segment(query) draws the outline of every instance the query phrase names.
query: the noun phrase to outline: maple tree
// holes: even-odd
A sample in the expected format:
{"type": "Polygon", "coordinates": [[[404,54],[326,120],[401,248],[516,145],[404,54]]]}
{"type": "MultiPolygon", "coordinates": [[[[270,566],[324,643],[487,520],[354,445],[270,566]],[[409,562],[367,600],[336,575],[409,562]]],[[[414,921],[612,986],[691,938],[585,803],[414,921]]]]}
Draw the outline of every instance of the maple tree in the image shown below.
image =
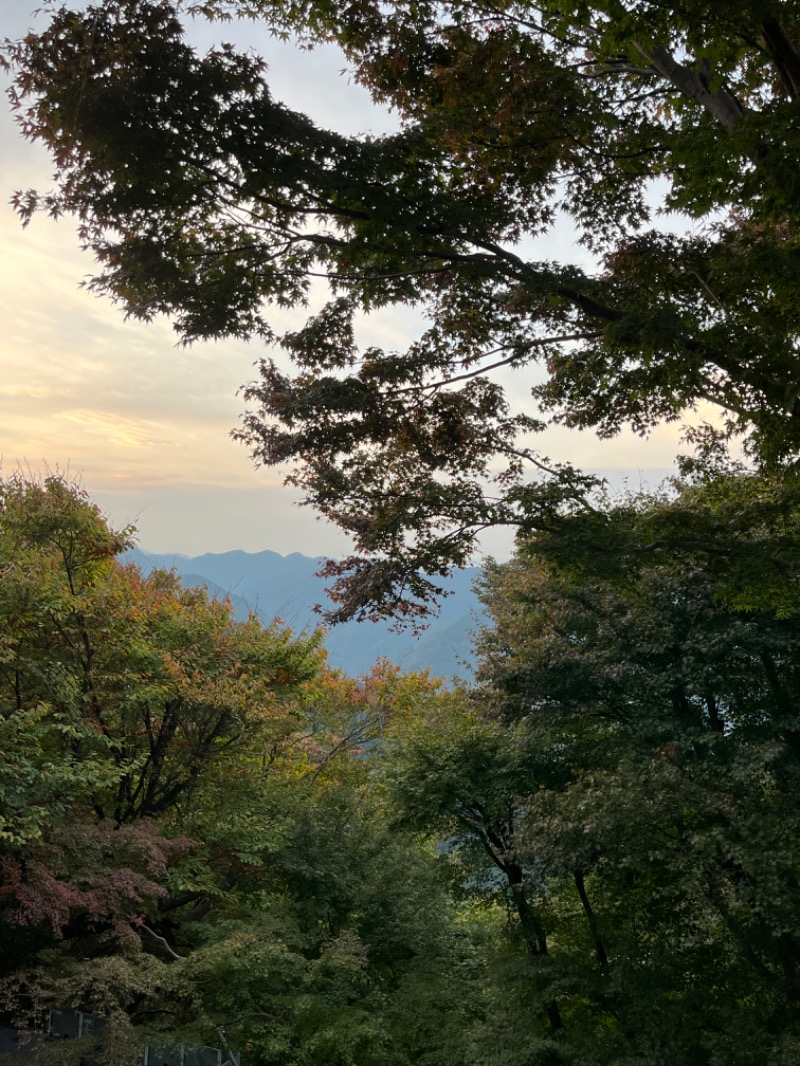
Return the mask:
{"type": "MultiPolygon", "coordinates": [[[[798,375],[797,4],[543,0],[537,3],[214,0],[189,5],[117,0],[78,11],[56,9],[46,30],[7,47],[23,131],[53,151],[56,191],[16,196],[23,220],[39,209],[74,213],[101,266],[92,286],[137,316],[172,315],[182,340],[252,336],[283,350],[263,365],[241,433],[259,462],[296,464],[291,478],[316,508],[354,536],[357,555],[329,567],[338,600],[332,616],[423,615],[441,574],[466,560],[482,527],[506,522],[521,531],[519,557],[486,578],[495,628],[481,639],[480,691],[468,701],[379,670],[364,684],[313,671],[314,649],[253,628],[233,635],[222,609],[162,578],[139,586],[112,568],[108,545],[89,558],[109,604],[135,604],[129,618],[85,605],[43,566],[9,582],[2,664],[14,766],[5,793],[23,828],[7,841],[8,911],[29,916],[16,930],[14,964],[43,945],[69,974],[74,1002],[90,1002],[99,975],[117,974],[115,1009],[138,1024],[167,1009],[173,1031],[208,1033],[228,1018],[257,1061],[348,1063],[723,1063],[796,1062],[800,1035],[797,762],[798,375]],[[189,10],[213,18],[247,14],[277,33],[335,40],[374,99],[396,109],[399,132],[359,139],[327,131],[272,99],[261,62],[224,46],[201,57],[186,42],[180,16],[189,10]],[[529,443],[546,417],[611,435],[625,424],[642,433],[705,402],[720,409],[720,421],[693,433],[701,454],[671,498],[603,499],[580,471],[543,461],[529,443]],[[99,849],[109,811],[122,827],[112,859],[125,873],[101,896],[73,832],[52,835],[45,806],[23,802],[39,767],[51,774],[56,828],[79,807],[99,849]],[[95,951],[87,968],[53,943],[47,924],[105,933],[134,899],[155,936],[126,927],[129,947],[153,941],[140,958],[95,951]],[[429,323],[406,351],[364,350],[357,341],[363,314],[412,304],[429,323]],[[171,698],[199,717],[157,769],[144,741],[152,696],[165,723],[171,698]],[[290,705],[233,735],[237,708],[273,707],[275,638],[289,661],[290,705]],[[536,244],[566,218],[596,262],[546,261],[536,244]],[[302,328],[276,336],[269,308],[302,305],[321,275],[332,290],[302,328]],[[495,373],[514,370],[534,396],[519,414],[495,373]],[[24,893],[43,869],[58,880],[50,911],[24,893]],[[14,659],[30,647],[30,705],[19,706],[14,659]],[[81,649],[89,624],[105,626],[101,672],[81,649]],[[724,447],[741,436],[756,472],[726,467],[724,447]],[[256,658],[255,688],[236,666],[244,652],[256,658]],[[657,225],[658,202],[692,225],[657,225]],[[453,897],[442,900],[441,870],[449,871],[453,897]],[[439,840],[436,857],[414,833],[439,840]],[[121,666],[131,644],[134,677],[121,666]]],[[[34,978],[53,995],[54,967],[34,978]]]]}
{"type": "Polygon", "coordinates": [[[0,615],[4,623],[0,669],[0,727],[4,741],[0,773],[0,899],[7,947],[1,970],[13,985],[37,951],[64,940],[70,953],[78,942],[90,958],[104,941],[129,951],[141,943],[133,916],[154,913],[168,892],[169,870],[190,845],[180,830],[180,811],[195,802],[206,777],[231,773],[232,759],[248,745],[282,739],[295,728],[287,699],[322,664],[318,637],[299,639],[276,627],[264,628],[254,619],[234,625],[229,604],[211,601],[203,590],[182,590],[174,576],[159,571],[144,580],[135,568],[122,566],[117,558],[130,542],[130,530],[114,532],[85,494],[55,475],[38,484],[14,476],[0,485],[0,615]]]}
{"type": "Polygon", "coordinates": [[[39,485],[15,477],[3,483],[0,498],[0,552],[4,558],[0,602],[4,626],[0,680],[4,730],[9,742],[0,823],[4,838],[17,845],[39,836],[38,822],[51,820],[77,803],[119,824],[155,817],[190,798],[200,774],[253,733],[269,731],[271,718],[279,719],[278,730],[287,729],[279,695],[317,672],[320,661],[317,636],[303,641],[276,627],[263,627],[256,618],[233,626],[230,604],[212,601],[203,590],[183,589],[175,577],[161,570],[144,579],[134,568],[121,567],[116,557],[130,542],[130,531],[114,532],[85,495],[56,476],[39,485]],[[29,801],[43,781],[38,804],[29,801]]]}
{"type": "Polygon", "coordinates": [[[138,317],[169,314],[184,341],[235,335],[278,344],[285,355],[263,363],[240,434],[259,463],[294,463],[291,479],[313,506],[353,536],[357,554],[329,568],[337,601],[331,617],[390,613],[418,617],[439,587],[436,577],[465,562],[485,526],[538,522],[582,504],[593,482],[566,464],[542,462],[530,442],[547,417],[610,435],[626,424],[643,433],[701,403],[718,407],[722,421],[704,433],[743,436],[754,460],[772,465],[792,462],[798,447],[796,105],[800,76],[795,2],[640,4],[615,0],[353,4],[334,1],[211,0],[189,4],[116,0],[97,7],[54,10],[49,27],[5,49],[17,75],[13,97],[26,135],[48,144],[57,167],[54,193],[18,192],[16,205],[26,221],[36,209],[74,213],[101,266],[91,285],[138,317]],[[328,131],[273,99],[262,63],[225,45],[202,56],[185,42],[181,13],[217,18],[251,16],[277,34],[337,41],[359,80],[400,118],[400,131],[381,137],[348,137],[328,131]],[[429,324],[404,352],[360,348],[360,316],[398,305],[416,306],[429,324]],[[594,256],[595,268],[545,259],[536,242],[565,221],[594,256]],[[328,280],[332,298],[299,329],[276,336],[269,307],[302,306],[318,277],[328,280]],[[528,411],[517,412],[494,373],[510,367],[533,396],[528,411]],[[653,219],[659,202],[692,222],[681,230],[653,219]]]}
{"type": "Polygon", "coordinates": [[[234,620],[230,603],[181,586],[173,574],[157,570],[146,578],[122,556],[132,531],[113,531],[85,493],[55,475],[38,484],[15,477],[0,483],[0,615],[3,632],[0,659],[0,901],[0,1022],[46,1033],[48,1010],[78,1009],[105,1023],[81,1042],[41,1044],[36,1061],[55,1064],[82,1058],[118,1066],[141,1061],[141,1047],[239,1047],[252,1064],[409,1064],[419,1054],[443,1066],[459,1041],[475,980],[448,977],[471,953],[454,935],[455,912],[431,849],[392,825],[379,785],[372,783],[366,757],[422,703],[437,701],[439,685],[381,662],[363,679],[350,680],[326,666],[319,633],[297,636],[281,626],[234,620]],[[421,1010],[432,986],[438,998],[421,1010]]]}

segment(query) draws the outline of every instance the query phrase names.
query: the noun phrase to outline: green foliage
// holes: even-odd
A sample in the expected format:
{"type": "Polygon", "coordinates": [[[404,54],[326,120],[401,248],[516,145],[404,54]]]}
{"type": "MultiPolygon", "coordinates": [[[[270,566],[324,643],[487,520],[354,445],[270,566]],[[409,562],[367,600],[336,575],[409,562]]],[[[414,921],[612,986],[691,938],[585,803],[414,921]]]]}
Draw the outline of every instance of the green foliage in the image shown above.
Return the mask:
{"type": "Polygon", "coordinates": [[[797,3],[678,4],[556,0],[539,3],[367,3],[218,0],[176,6],[168,0],[118,0],[78,11],[56,9],[47,29],[5,49],[17,76],[12,98],[26,135],[49,146],[57,167],[54,193],[19,192],[15,201],[24,222],[38,209],[75,213],[101,267],[92,285],[139,317],[170,314],[182,339],[256,335],[278,343],[292,363],[264,361],[240,435],[260,463],[295,463],[290,479],[317,509],[353,536],[357,554],[331,567],[337,597],[333,617],[403,614],[414,622],[441,588],[436,578],[469,559],[478,531],[497,523],[542,528],[584,500],[591,485],[568,466],[544,462],[542,484],[528,485],[525,472],[540,463],[530,441],[546,417],[611,436],[626,424],[642,434],[702,403],[717,407],[720,441],[742,436],[753,460],[774,467],[793,463],[798,451],[798,145],[795,116],[800,87],[797,3]],[[351,138],[324,130],[271,98],[263,64],[226,46],[200,56],[184,40],[180,9],[209,18],[253,17],[278,36],[335,41],[375,101],[393,108],[401,128],[388,136],[351,138]],[[410,304],[429,322],[406,351],[360,350],[355,327],[366,312],[410,304]],[[313,278],[328,278],[331,299],[302,328],[277,337],[270,323],[270,306],[304,306],[313,278]],[[536,243],[566,221],[596,258],[594,267],[543,260],[536,243]],[[523,372],[535,403],[520,413],[494,374],[503,366],[523,372]],[[653,223],[659,195],[668,209],[695,220],[688,234],[653,223]]]}
{"type": "Polygon", "coordinates": [[[148,578],[115,560],[130,534],[114,534],[84,494],[55,477],[40,485],[14,479],[2,485],[0,606],[5,632],[0,687],[0,728],[7,741],[0,764],[3,835],[0,845],[0,919],[4,948],[0,971],[0,1017],[26,1028],[41,1029],[48,1009],[71,1007],[103,1017],[108,1023],[96,1041],[43,1049],[43,1061],[122,1062],[140,1046],[221,1045],[221,1034],[255,1066],[369,1066],[448,1065],[466,1025],[472,974],[449,973],[471,958],[456,932],[457,915],[431,849],[390,825],[381,784],[369,778],[368,759],[424,703],[442,698],[428,677],[404,676],[384,661],[356,682],[327,669],[317,635],[299,638],[276,626],[233,622],[230,604],[181,587],[172,573],[156,572],[148,578]]]}
{"type": "Polygon", "coordinates": [[[38,209],[75,213],[102,267],[92,285],[141,317],[170,314],[183,340],[254,335],[279,344],[294,366],[264,361],[240,435],[263,463],[296,463],[290,481],[356,540],[356,555],[327,567],[335,581],[333,616],[422,618],[443,574],[468,558],[481,528],[511,523],[521,534],[515,560],[488,569],[484,592],[495,623],[481,638],[478,690],[446,694],[382,665],[356,683],[326,670],[316,641],[230,619],[229,609],[159,573],[147,581],[113,561],[126,536],[111,534],[94,508],[62,482],[5,485],[0,523],[0,735],[8,754],[1,776],[5,1001],[23,1016],[63,1002],[103,1013],[132,1037],[215,1043],[223,1028],[256,1066],[555,1066],[788,1065],[800,1048],[798,489],[798,3],[545,1],[533,3],[214,0],[187,6],[208,17],[259,16],[273,33],[337,41],[362,84],[400,117],[398,133],[358,139],[325,131],[271,99],[261,62],[225,47],[201,57],[188,46],[173,3],[115,0],[79,11],[55,10],[47,30],[7,47],[24,132],[54,153],[56,192],[15,197],[24,222],[38,209]],[[572,467],[541,461],[529,444],[543,416],[610,436],[627,424],[642,434],[702,403],[718,407],[720,420],[691,434],[698,451],[669,495],[612,500],[572,467]],[[428,325],[406,352],[358,349],[359,317],[398,304],[416,306],[428,325]],[[566,216],[597,260],[594,268],[540,261],[535,243],[566,216]],[[331,298],[298,330],[275,336],[269,306],[302,306],[316,277],[328,278],[331,298]],[[503,368],[529,373],[535,407],[519,414],[493,373],[503,368]],[[654,190],[696,224],[685,234],[652,225],[654,190]],[[754,468],[733,468],[725,449],[741,437],[754,468]]]}
{"type": "Polygon", "coordinates": [[[734,474],[683,488],[674,499],[627,499],[588,520],[578,516],[561,531],[532,538],[515,562],[489,573],[486,591],[497,625],[482,638],[484,699],[493,729],[506,729],[516,761],[533,752],[535,770],[516,794],[517,828],[514,840],[532,885],[544,878],[547,904],[544,916],[562,982],[559,1002],[570,1039],[594,1042],[591,1061],[720,1062],[780,1061],[777,1043],[798,1040],[796,968],[800,947],[794,934],[798,916],[797,697],[798,613],[786,594],[794,586],[796,505],[793,482],[734,474]],[[757,583],[768,559],[780,570],[781,581],[757,583]]]}
{"type": "Polygon", "coordinates": [[[173,575],[158,571],[147,579],[115,562],[129,535],[110,532],[95,506],[56,477],[39,486],[13,480],[3,486],[0,545],[4,566],[0,595],[4,634],[0,677],[4,732],[9,738],[2,816],[5,835],[22,843],[37,834],[48,809],[56,821],[75,805],[121,823],[165,813],[192,793],[200,773],[251,734],[268,731],[271,718],[280,713],[280,694],[316,673],[319,663],[316,640],[300,641],[274,628],[263,629],[256,619],[233,626],[229,604],[212,602],[203,591],[181,589],[173,575]],[[36,803],[28,806],[39,780],[44,784],[36,803]]]}
{"type": "Polygon", "coordinates": [[[488,568],[483,590],[494,624],[479,639],[481,662],[477,690],[426,702],[394,732],[377,768],[398,824],[434,835],[455,896],[483,919],[472,935],[483,957],[480,1007],[465,1050],[465,1062],[629,1064],[671,1066],[675,1063],[783,1063],[800,1041],[797,974],[800,865],[798,791],[798,610],[794,599],[798,509],[793,478],[772,478],[732,471],[678,485],[670,497],[626,497],[530,537],[512,563],[488,568]]]}
{"type": "Polygon", "coordinates": [[[72,804],[117,781],[114,756],[107,738],[81,712],[88,695],[83,623],[92,598],[92,589],[110,579],[115,554],[127,544],[127,533],[111,534],[96,508],[55,477],[41,485],[28,485],[16,478],[3,484],[0,499],[0,555],[2,559],[0,602],[3,635],[0,641],[0,688],[3,761],[0,786],[0,833],[5,844],[21,844],[41,836],[43,823],[68,811],[72,804]]]}

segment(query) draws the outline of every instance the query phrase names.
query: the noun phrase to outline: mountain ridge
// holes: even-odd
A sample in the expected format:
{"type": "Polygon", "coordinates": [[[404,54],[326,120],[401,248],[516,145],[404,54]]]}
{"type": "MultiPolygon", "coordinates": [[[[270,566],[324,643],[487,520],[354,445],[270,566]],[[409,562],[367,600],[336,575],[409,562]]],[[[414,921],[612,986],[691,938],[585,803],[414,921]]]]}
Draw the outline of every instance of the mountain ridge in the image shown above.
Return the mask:
{"type": "Polygon", "coordinates": [[[122,555],[122,562],[134,562],[146,575],[155,569],[173,569],[188,587],[207,587],[212,597],[231,599],[236,617],[243,620],[251,610],[267,625],[276,618],[297,633],[323,628],[330,663],[353,676],[367,672],[378,658],[387,658],[405,670],[429,670],[433,676],[464,679],[470,676],[471,644],[469,634],[485,621],[486,614],[473,588],[481,569],[473,567],[459,571],[443,583],[450,594],[442,600],[441,610],[421,635],[392,632],[391,622],[350,622],[325,628],[313,606],[326,601],[325,580],[316,575],[326,556],[306,556],[297,551],[285,556],[267,549],[252,553],[237,549],[227,552],[209,552],[194,557],[175,553],[152,553],[135,546],[122,555]]]}

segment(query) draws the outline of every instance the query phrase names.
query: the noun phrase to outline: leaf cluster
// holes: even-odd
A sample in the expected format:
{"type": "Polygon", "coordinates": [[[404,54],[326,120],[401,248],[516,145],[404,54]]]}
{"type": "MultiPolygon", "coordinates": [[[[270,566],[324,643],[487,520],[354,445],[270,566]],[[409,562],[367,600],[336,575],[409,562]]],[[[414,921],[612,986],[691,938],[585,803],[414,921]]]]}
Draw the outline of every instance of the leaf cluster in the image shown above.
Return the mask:
{"type": "Polygon", "coordinates": [[[336,577],[337,617],[404,612],[416,618],[439,587],[430,578],[464,562],[485,526],[531,524],[524,490],[532,467],[569,501],[572,473],[538,458],[530,437],[548,418],[611,436],[627,425],[642,435],[707,403],[718,409],[722,439],[742,438],[754,460],[773,468],[792,464],[798,451],[796,109],[800,85],[797,4],[662,3],[450,0],[446,3],[216,2],[185,5],[185,12],[211,19],[258,18],[277,36],[336,42],[375,102],[393,108],[401,126],[395,134],[353,137],[330,132],[272,99],[264,64],[225,45],[202,56],[185,41],[181,8],[165,0],[118,0],[78,11],[60,7],[45,30],[5,47],[17,79],[11,96],[25,134],[48,145],[56,164],[56,190],[48,195],[20,192],[15,199],[24,222],[38,209],[76,214],[101,270],[91,284],[138,317],[168,314],[184,342],[227,336],[267,338],[283,351],[247,390],[255,405],[238,433],[259,463],[295,465],[290,477],[314,507],[353,536],[357,555],[336,577]],[[412,304],[430,323],[405,351],[361,350],[355,329],[362,315],[412,304]],[[270,307],[304,307],[321,277],[332,297],[302,328],[279,337],[270,323],[270,307]],[[566,223],[593,254],[589,261],[547,261],[538,242],[566,223]],[[501,367],[521,372],[531,400],[523,412],[507,396],[501,367]],[[665,209],[696,221],[687,234],[652,219],[659,195],[665,209]]]}

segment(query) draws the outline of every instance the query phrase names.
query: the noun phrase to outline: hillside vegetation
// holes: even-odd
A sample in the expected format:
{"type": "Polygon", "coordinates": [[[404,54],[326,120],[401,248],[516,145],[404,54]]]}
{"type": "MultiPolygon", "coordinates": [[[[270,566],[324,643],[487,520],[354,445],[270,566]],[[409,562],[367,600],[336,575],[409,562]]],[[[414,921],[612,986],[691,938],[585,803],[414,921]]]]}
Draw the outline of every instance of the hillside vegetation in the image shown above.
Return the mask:
{"type": "Polygon", "coordinates": [[[471,690],[450,689],[381,661],[356,681],[329,666],[319,637],[233,617],[232,607],[160,569],[146,575],[128,559],[129,531],[113,532],[86,496],[58,479],[4,482],[1,501],[0,818],[0,1018],[20,1031],[46,1033],[50,1010],[74,1009],[105,1020],[104,1028],[78,1042],[42,1043],[36,1062],[68,1062],[77,1053],[109,1066],[139,1061],[142,1047],[225,1046],[251,1066],[491,1066],[495,1063],[672,1066],[677,1062],[788,1064],[800,1049],[797,912],[800,851],[797,582],[800,494],[751,475],[733,474],[665,498],[632,498],[535,541],[482,578],[491,623],[481,636],[478,681],[471,690]]]}
{"type": "Polygon", "coordinates": [[[88,287],[142,320],[168,316],[183,344],[248,340],[264,350],[236,436],[353,541],[352,555],[323,565],[333,595],[326,622],[424,621],[488,528],[512,526],[517,554],[481,578],[488,623],[479,638],[474,683],[449,687],[381,661],[356,680],[329,666],[320,635],[268,621],[294,600],[262,605],[248,618],[169,573],[119,564],[130,536],[112,530],[87,498],[58,479],[4,481],[0,498],[0,1008],[4,1022],[44,1033],[48,1008],[81,1010],[107,1022],[84,1046],[46,1043],[40,1059],[126,1066],[144,1047],[223,1046],[252,1066],[797,1066],[800,1051],[800,0],[108,0],[47,9],[41,30],[5,47],[21,131],[51,153],[53,186],[14,195],[19,216],[72,214],[97,265],[88,287]],[[387,135],[338,133],[274,98],[268,68],[249,48],[193,46],[186,27],[236,17],[301,46],[337,45],[350,76],[397,120],[387,135]],[[551,426],[645,438],[682,422],[686,449],[668,492],[611,497],[598,479],[536,446],[551,426]],[[377,313],[396,347],[363,343],[377,313]],[[398,316],[421,324],[412,337],[391,328],[398,316]]]}

